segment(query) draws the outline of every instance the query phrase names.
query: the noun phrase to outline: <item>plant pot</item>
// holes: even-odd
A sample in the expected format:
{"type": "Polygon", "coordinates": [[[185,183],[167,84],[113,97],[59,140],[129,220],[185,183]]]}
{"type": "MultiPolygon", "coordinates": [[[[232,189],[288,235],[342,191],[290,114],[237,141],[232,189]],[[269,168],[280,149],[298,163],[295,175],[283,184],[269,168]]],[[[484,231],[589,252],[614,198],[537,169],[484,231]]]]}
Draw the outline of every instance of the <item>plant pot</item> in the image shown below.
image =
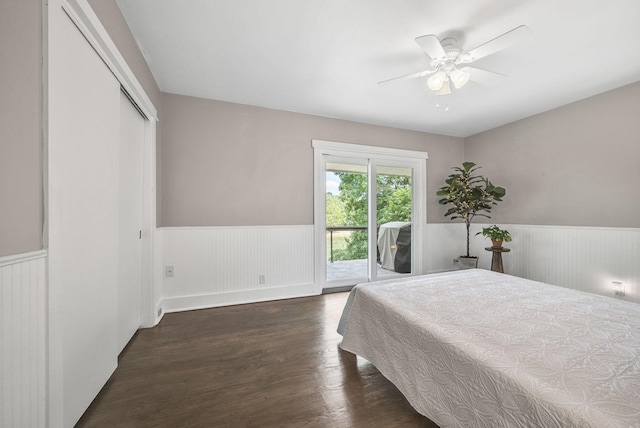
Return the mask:
{"type": "Polygon", "coordinates": [[[478,261],[478,257],[472,256],[473,257],[461,256],[453,260],[455,268],[459,270],[477,268],[478,261]]]}
{"type": "Polygon", "coordinates": [[[496,240],[492,239],[492,248],[495,249],[502,249],[503,244],[503,240],[496,240]]]}

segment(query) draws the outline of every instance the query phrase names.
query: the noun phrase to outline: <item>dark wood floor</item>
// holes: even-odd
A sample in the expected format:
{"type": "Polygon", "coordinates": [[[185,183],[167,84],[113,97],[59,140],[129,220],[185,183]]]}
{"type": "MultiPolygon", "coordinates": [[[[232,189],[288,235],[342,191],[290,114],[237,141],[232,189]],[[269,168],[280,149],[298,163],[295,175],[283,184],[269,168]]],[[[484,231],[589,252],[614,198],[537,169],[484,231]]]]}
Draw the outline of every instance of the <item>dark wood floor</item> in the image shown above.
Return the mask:
{"type": "Polygon", "coordinates": [[[140,330],[119,358],[119,367],[77,425],[81,427],[414,427],[438,427],[413,409],[399,391],[368,362],[338,348],[340,337],[335,331],[348,294],[338,293],[321,296],[186,312],[166,315],[157,328],[140,330]]]}

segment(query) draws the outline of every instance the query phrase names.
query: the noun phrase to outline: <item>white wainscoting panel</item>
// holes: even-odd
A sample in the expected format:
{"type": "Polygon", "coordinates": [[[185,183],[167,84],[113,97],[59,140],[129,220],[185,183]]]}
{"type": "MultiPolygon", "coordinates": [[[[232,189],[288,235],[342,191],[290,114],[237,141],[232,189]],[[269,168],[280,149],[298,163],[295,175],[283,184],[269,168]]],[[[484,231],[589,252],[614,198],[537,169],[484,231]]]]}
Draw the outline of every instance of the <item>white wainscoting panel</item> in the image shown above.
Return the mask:
{"type": "Polygon", "coordinates": [[[465,253],[466,238],[464,224],[451,222],[449,223],[430,223],[426,225],[424,241],[425,243],[423,267],[426,273],[433,273],[451,270],[453,269],[453,259],[465,253]]]}
{"type": "MultiPolygon", "coordinates": [[[[314,294],[314,266],[313,226],[295,226],[168,228],[158,229],[158,240],[161,244],[162,265],[157,271],[162,280],[163,310],[169,312],[302,296],[314,294]],[[174,277],[163,276],[163,268],[168,265],[174,268],[174,277]],[[259,275],[265,275],[265,284],[259,284],[259,275]]],[[[513,241],[505,245],[512,251],[503,255],[503,262],[506,273],[551,284],[614,297],[611,282],[615,280],[625,284],[626,300],[640,303],[640,229],[601,228],[554,226],[500,225],[511,232],[513,241]]],[[[454,269],[453,259],[465,253],[465,230],[462,222],[427,224],[425,231],[425,245],[424,268],[426,274],[454,269]]],[[[490,269],[492,252],[484,251],[491,241],[474,234],[489,224],[471,224],[471,255],[479,256],[479,268],[490,269]]]]}
{"type": "MultiPolygon", "coordinates": [[[[512,242],[503,244],[512,251],[502,255],[505,273],[578,290],[614,297],[611,281],[619,281],[624,284],[626,294],[624,300],[640,303],[640,229],[558,226],[512,225],[499,225],[503,228],[509,230],[513,238],[512,242]]],[[[447,224],[428,224],[428,262],[429,272],[451,269],[451,258],[463,253],[466,238],[463,224],[454,222],[447,224]],[[451,243],[452,239],[460,242],[451,243]]],[[[491,224],[471,224],[471,255],[479,256],[479,268],[490,269],[492,254],[484,249],[492,244],[489,240],[474,234],[491,224]]]]}
{"type": "Polygon", "coordinates": [[[46,358],[47,354],[46,341],[46,251],[39,251],[19,255],[0,258],[0,427],[46,427],[46,358]]]}
{"type": "Polygon", "coordinates": [[[162,235],[164,267],[173,266],[173,277],[163,276],[163,311],[168,312],[312,295],[314,294],[314,252],[313,225],[297,226],[200,227],[170,228],[158,229],[162,235]],[[260,275],[264,275],[264,284],[260,283],[260,275]]]}

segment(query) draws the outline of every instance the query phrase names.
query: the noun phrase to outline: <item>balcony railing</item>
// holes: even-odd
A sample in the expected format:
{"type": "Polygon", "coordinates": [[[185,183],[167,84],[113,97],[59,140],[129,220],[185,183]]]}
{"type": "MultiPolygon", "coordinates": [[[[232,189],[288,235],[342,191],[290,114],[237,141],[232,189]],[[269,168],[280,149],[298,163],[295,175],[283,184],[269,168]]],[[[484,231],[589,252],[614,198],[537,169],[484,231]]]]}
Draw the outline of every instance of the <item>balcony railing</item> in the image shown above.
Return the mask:
{"type": "Polygon", "coordinates": [[[333,247],[333,233],[341,231],[349,231],[366,230],[369,228],[366,226],[337,226],[333,227],[327,227],[326,230],[330,235],[330,262],[332,263],[334,262],[333,247]]]}

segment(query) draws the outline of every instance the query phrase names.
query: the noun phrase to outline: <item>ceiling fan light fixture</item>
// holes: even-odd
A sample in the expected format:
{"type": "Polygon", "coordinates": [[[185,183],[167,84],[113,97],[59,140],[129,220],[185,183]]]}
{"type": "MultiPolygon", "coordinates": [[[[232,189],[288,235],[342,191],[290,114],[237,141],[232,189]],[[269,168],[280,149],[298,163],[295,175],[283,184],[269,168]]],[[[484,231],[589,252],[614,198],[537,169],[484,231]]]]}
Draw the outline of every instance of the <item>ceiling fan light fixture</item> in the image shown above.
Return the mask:
{"type": "Polygon", "coordinates": [[[438,91],[442,89],[445,83],[445,81],[448,81],[446,74],[441,71],[439,71],[436,73],[428,79],[427,84],[430,89],[436,91],[438,91]]]}
{"type": "Polygon", "coordinates": [[[446,80],[444,80],[441,88],[434,93],[437,95],[447,95],[451,93],[449,80],[447,77],[446,80]]]}
{"type": "Polygon", "coordinates": [[[456,89],[462,88],[470,79],[470,72],[462,69],[455,68],[450,74],[450,77],[456,89]]]}

